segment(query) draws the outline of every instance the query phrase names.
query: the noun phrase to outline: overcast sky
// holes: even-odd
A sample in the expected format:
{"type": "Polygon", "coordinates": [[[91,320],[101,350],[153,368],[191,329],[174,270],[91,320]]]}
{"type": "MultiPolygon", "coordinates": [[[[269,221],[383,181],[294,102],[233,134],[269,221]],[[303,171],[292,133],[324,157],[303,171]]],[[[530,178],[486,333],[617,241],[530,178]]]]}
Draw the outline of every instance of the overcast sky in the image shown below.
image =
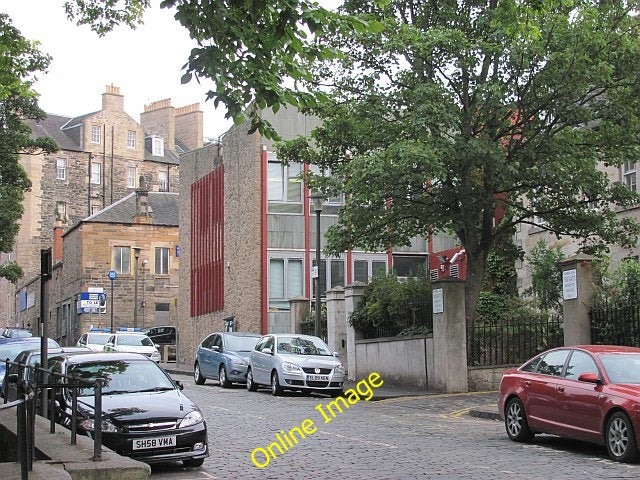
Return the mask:
{"type": "Polygon", "coordinates": [[[40,50],[53,56],[47,75],[40,75],[34,89],[40,93],[40,105],[46,112],[68,116],[75,116],[100,110],[102,94],[108,84],[120,87],[120,93],[124,95],[124,110],[138,122],[145,104],[170,97],[174,108],[199,102],[204,114],[204,137],[217,137],[229,129],[233,122],[224,119],[225,107],[214,110],[213,102],[204,102],[206,92],[212,84],[199,85],[194,80],[185,86],[180,83],[182,65],[186,63],[190,50],[194,45],[186,31],[174,18],[170,11],[159,8],[159,0],[152,0],[153,7],[145,13],[145,24],[134,30],[121,27],[101,38],[85,26],[79,27],[66,19],[63,6],[65,0],[0,0],[0,12],[8,14],[24,37],[41,42],[40,50]]]}

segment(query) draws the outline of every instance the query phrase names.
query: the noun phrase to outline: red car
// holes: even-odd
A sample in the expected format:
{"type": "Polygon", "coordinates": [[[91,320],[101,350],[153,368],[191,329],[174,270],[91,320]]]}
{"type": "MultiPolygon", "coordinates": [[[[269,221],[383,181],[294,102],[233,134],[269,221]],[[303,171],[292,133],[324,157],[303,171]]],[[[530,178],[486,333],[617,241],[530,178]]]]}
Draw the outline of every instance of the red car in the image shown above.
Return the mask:
{"type": "Polygon", "coordinates": [[[544,433],[567,437],[606,446],[610,456],[614,461],[629,462],[637,460],[639,455],[636,439],[640,436],[640,348],[616,346],[592,345],[554,348],[538,355],[520,367],[507,370],[501,379],[498,403],[500,413],[505,422],[506,432],[510,439],[519,442],[530,441],[536,433],[544,433]]]}

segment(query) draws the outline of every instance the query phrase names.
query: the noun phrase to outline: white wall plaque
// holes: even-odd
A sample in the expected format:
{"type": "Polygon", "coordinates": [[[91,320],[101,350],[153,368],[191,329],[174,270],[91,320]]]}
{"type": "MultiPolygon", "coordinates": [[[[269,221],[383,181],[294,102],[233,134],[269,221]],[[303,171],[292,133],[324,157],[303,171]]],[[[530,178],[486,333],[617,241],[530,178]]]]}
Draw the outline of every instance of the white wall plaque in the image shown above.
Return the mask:
{"type": "Polygon", "coordinates": [[[432,291],[433,307],[433,313],[443,313],[444,309],[443,300],[443,288],[439,288],[432,291]]]}
{"type": "Polygon", "coordinates": [[[563,271],[562,283],[563,291],[563,299],[566,300],[575,299],[578,297],[577,286],[577,273],[576,269],[572,269],[563,271]]]}

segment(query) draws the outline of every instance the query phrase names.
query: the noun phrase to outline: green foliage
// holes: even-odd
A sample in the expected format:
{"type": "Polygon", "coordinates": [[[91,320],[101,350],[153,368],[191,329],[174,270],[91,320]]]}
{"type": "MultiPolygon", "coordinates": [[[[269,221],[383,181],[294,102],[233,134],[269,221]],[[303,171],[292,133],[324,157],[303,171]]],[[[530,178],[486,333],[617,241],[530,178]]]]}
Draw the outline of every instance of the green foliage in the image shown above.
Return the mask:
{"type": "Polygon", "coordinates": [[[564,253],[560,249],[560,247],[550,248],[544,240],[540,240],[532,250],[527,258],[527,260],[531,267],[532,285],[525,293],[534,297],[539,301],[541,308],[557,310],[561,307],[562,291],[562,271],[559,264],[565,257],[564,253]]]}
{"type": "Polygon", "coordinates": [[[422,309],[425,302],[429,301],[431,297],[431,286],[429,280],[424,274],[409,278],[404,282],[399,282],[394,272],[385,273],[381,271],[375,275],[369,284],[363,299],[352,313],[349,319],[350,324],[360,330],[383,325],[406,326],[402,334],[411,334],[424,333],[424,328],[416,328],[416,313],[422,309]]]}
{"type": "Polygon", "coordinates": [[[506,236],[498,239],[494,250],[488,255],[485,281],[486,287],[496,294],[513,295],[517,295],[518,291],[517,284],[517,274],[515,266],[517,260],[522,260],[524,254],[522,248],[515,245],[512,236],[506,236]]]}
{"type": "MultiPolygon", "coordinates": [[[[327,98],[325,92],[319,88],[303,88],[304,84],[313,83],[311,66],[316,62],[331,61],[340,55],[339,50],[316,41],[318,34],[376,33],[382,29],[381,22],[351,15],[341,15],[328,10],[309,0],[278,0],[269,2],[253,0],[220,0],[216,1],[184,0],[163,0],[160,4],[161,8],[176,8],[175,18],[189,33],[195,44],[185,65],[181,83],[207,78],[215,82],[215,88],[207,93],[207,100],[213,99],[216,107],[221,103],[227,107],[226,117],[238,124],[249,118],[251,132],[258,130],[268,138],[278,138],[277,132],[260,117],[260,111],[269,107],[276,113],[284,104],[302,109],[316,106],[327,98]]],[[[150,6],[150,0],[69,0],[64,4],[68,17],[80,24],[89,24],[99,35],[103,35],[121,23],[134,27],[141,23],[144,10],[150,6]]]]}
{"type": "MultiPolygon", "coordinates": [[[[49,57],[39,52],[37,43],[26,40],[14,26],[7,15],[0,13],[0,245],[0,252],[11,252],[19,227],[18,222],[23,212],[22,200],[25,192],[31,185],[26,173],[18,161],[19,154],[49,153],[56,151],[57,147],[51,139],[44,138],[30,139],[30,129],[24,119],[42,120],[46,114],[38,107],[37,94],[32,88],[37,72],[45,71],[49,63],[49,57]]],[[[15,283],[22,272],[17,265],[10,263],[0,268],[0,275],[15,283]]]]}
{"type": "Polygon", "coordinates": [[[612,271],[609,267],[610,263],[609,257],[605,256],[601,256],[594,263],[594,276],[596,277],[595,298],[596,302],[620,303],[624,303],[638,300],[640,296],[640,264],[634,259],[626,259],[621,262],[617,269],[612,271]]]}
{"type": "Polygon", "coordinates": [[[538,323],[547,321],[551,312],[548,310],[541,309],[539,303],[520,298],[518,296],[499,294],[487,291],[480,292],[475,318],[477,323],[497,325],[502,323],[510,325],[532,323],[538,323]]]}
{"type": "Polygon", "coordinates": [[[23,276],[23,270],[16,262],[12,261],[13,262],[8,262],[0,266],[0,278],[5,278],[11,282],[16,284],[19,279],[23,276]]]}
{"type": "MultiPolygon", "coordinates": [[[[301,328],[303,334],[311,335],[315,335],[315,308],[311,308],[305,315],[301,321],[301,328]]],[[[327,336],[327,312],[326,303],[321,303],[320,320],[320,337],[326,340],[327,336]]]]}

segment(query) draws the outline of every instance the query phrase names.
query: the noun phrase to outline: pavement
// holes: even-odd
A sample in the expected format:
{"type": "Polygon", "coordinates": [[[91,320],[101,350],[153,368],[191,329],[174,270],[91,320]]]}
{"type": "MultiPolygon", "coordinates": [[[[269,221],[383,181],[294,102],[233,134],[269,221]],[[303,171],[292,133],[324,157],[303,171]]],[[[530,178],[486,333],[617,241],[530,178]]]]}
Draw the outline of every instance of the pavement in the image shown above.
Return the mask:
{"type": "MultiPolygon", "coordinates": [[[[400,386],[384,383],[383,385],[375,389],[375,394],[373,400],[377,401],[407,397],[422,397],[439,395],[439,392],[429,391],[422,388],[418,388],[409,386],[400,386]]],[[[484,393],[495,393],[495,395],[489,395],[487,401],[480,405],[476,404],[476,398],[470,397],[473,401],[473,405],[468,406],[468,415],[473,417],[494,420],[501,420],[497,405],[497,392],[481,392],[484,393]]],[[[159,363],[168,373],[176,375],[183,375],[192,376],[193,372],[192,367],[169,362],[170,363],[159,363]]],[[[344,385],[345,390],[356,387],[356,382],[352,381],[347,381],[344,385]]]]}

